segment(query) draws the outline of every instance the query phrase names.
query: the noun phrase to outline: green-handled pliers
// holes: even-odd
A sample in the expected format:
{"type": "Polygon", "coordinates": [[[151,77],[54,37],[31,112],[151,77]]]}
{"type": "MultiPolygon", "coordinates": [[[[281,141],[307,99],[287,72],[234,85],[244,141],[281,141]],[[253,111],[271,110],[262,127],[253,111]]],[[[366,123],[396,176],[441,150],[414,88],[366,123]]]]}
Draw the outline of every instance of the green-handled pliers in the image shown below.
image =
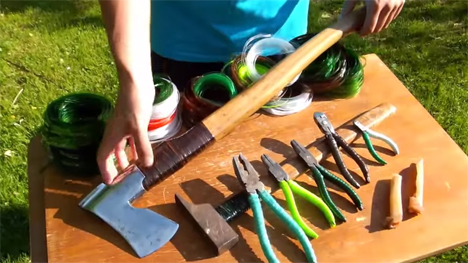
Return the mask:
{"type": "Polygon", "coordinates": [[[386,164],[386,161],[381,158],[377,153],[374,148],[370,139],[370,137],[372,137],[376,139],[381,140],[388,144],[391,147],[395,154],[399,155],[399,149],[397,145],[393,140],[386,136],[382,134],[372,130],[370,128],[366,127],[358,121],[356,120],[354,124],[361,132],[367,148],[372,156],[375,160],[382,164],[386,164]]]}
{"type": "Polygon", "coordinates": [[[233,164],[236,176],[240,182],[244,185],[246,190],[249,194],[249,202],[252,209],[254,218],[256,231],[258,235],[262,250],[269,262],[279,262],[271,246],[266,230],[262,208],[259,197],[264,201],[280,220],[284,222],[287,226],[295,235],[299,240],[304,249],[308,262],[316,262],[316,256],[311,244],[303,230],[299,226],[265,189],[264,185],[260,180],[259,175],[252,165],[241,152],[239,158],[235,157],[233,159],[233,164]]]}
{"type": "Polygon", "coordinates": [[[335,219],[333,213],[324,201],[320,198],[314,194],[302,187],[298,184],[289,178],[288,174],[283,170],[279,164],[275,162],[272,158],[263,153],[262,158],[263,163],[267,166],[270,173],[276,178],[279,183],[280,188],[281,188],[285,195],[286,201],[293,218],[309,237],[314,238],[318,238],[318,234],[306,225],[303,221],[301,216],[298,211],[293,194],[294,193],[301,197],[305,199],[316,206],[321,210],[331,227],[335,227],[336,225],[335,219]]]}
{"type": "Polygon", "coordinates": [[[325,183],[325,179],[326,179],[344,190],[349,197],[350,197],[357,209],[363,210],[363,204],[360,198],[351,186],[347,183],[341,179],[334,175],[326,169],[320,165],[313,155],[303,146],[296,141],[292,139],[291,144],[297,155],[303,160],[312,172],[312,176],[317,185],[321,197],[331,210],[335,216],[337,218],[346,223],[346,218],[334,203],[329,194],[325,183]]]}

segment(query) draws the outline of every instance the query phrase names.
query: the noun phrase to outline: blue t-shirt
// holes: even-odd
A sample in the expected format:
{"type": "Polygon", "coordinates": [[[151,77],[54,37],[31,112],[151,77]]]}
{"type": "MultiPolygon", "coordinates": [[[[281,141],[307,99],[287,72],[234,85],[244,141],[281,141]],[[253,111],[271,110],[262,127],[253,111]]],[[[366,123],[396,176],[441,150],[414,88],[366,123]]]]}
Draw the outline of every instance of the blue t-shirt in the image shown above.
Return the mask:
{"type": "Polygon", "coordinates": [[[212,0],[205,1],[189,0],[152,0],[151,34],[152,50],[162,56],[168,58],[181,61],[198,62],[226,62],[241,51],[245,43],[249,38],[258,34],[270,34],[288,40],[307,32],[309,0],[222,0],[218,1],[212,0]]]}

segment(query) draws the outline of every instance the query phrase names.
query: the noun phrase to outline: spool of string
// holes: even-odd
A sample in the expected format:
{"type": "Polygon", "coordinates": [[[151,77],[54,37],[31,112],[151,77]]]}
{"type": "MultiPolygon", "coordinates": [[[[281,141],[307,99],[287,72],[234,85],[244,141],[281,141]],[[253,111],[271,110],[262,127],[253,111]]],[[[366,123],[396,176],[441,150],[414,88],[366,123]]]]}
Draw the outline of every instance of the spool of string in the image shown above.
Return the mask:
{"type": "Polygon", "coordinates": [[[183,104],[183,119],[186,126],[190,127],[201,121],[206,117],[221,107],[227,102],[236,96],[238,92],[232,80],[225,73],[209,73],[192,79],[190,87],[185,90],[182,98],[183,104]]]}
{"type": "Polygon", "coordinates": [[[55,164],[59,167],[63,169],[69,174],[73,174],[81,176],[90,176],[97,175],[99,171],[96,159],[96,154],[103,135],[107,119],[111,116],[113,108],[112,103],[104,97],[96,94],[86,93],[80,93],[63,96],[51,102],[45,110],[43,118],[44,124],[42,130],[43,143],[47,146],[50,156],[55,164]]]}
{"type": "MultiPolygon", "coordinates": [[[[295,51],[295,47],[288,41],[266,35],[259,35],[253,37],[246,42],[242,54],[236,57],[224,66],[223,70],[233,81],[238,89],[242,91],[247,89],[258,80],[270,69],[283,58],[289,54],[295,51]]],[[[311,89],[304,85],[297,82],[299,75],[290,82],[288,86],[261,108],[262,111],[271,115],[282,116],[296,113],[308,107],[312,101],[313,95],[311,89]]]]}
{"type": "MultiPolygon", "coordinates": [[[[351,50],[346,48],[338,42],[322,54],[307,67],[302,73],[298,81],[310,87],[315,94],[321,94],[328,97],[337,98],[350,98],[356,96],[361,90],[364,79],[363,66],[358,56],[351,50]]],[[[316,34],[306,34],[297,37],[290,41],[297,49],[316,34]]]]}
{"type": "Polygon", "coordinates": [[[158,142],[166,140],[176,135],[180,130],[182,126],[182,122],[178,108],[181,96],[175,84],[171,81],[169,77],[161,75],[155,75],[153,79],[155,86],[155,98],[152,109],[152,113],[148,128],[148,137],[151,142],[158,142]]]}

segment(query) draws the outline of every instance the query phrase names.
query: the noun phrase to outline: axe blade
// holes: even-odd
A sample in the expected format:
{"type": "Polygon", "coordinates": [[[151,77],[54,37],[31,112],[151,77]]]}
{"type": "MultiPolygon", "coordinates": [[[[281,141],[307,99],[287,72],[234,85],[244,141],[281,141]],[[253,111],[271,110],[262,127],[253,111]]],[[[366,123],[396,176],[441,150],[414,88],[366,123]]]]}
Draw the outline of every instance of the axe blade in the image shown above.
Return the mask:
{"type": "Polygon", "coordinates": [[[122,181],[115,185],[100,184],[80,202],[79,206],[93,213],[108,224],[124,238],[130,245],[138,256],[142,258],[156,251],[172,239],[178,229],[179,225],[175,222],[149,209],[136,208],[131,205],[131,202],[143,194],[145,191],[142,184],[144,176],[136,166],[132,166],[127,172],[122,181]]]}

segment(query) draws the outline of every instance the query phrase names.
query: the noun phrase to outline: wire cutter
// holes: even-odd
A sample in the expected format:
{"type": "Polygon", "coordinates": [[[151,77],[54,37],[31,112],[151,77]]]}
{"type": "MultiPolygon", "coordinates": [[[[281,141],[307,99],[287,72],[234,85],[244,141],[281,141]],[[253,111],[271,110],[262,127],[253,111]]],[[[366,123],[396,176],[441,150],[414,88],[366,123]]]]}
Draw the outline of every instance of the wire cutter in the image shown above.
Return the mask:
{"type": "Polygon", "coordinates": [[[333,213],[324,201],[314,194],[302,187],[298,184],[289,178],[288,174],[283,170],[279,164],[275,162],[272,158],[265,154],[262,154],[262,161],[267,167],[270,173],[276,178],[279,183],[280,188],[281,188],[285,195],[286,201],[293,218],[309,237],[316,239],[319,236],[315,232],[304,223],[298,211],[293,194],[293,192],[299,196],[305,199],[316,206],[321,210],[331,227],[335,227],[336,225],[335,219],[333,213]]]}
{"type": "Polygon", "coordinates": [[[367,166],[362,159],[346,142],[341,136],[336,133],[333,127],[325,114],[317,111],[314,115],[314,119],[316,123],[324,134],[325,135],[325,139],[330,149],[337,166],[344,177],[350,184],[356,188],[360,188],[360,184],[352,177],[347,168],[341,156],[338,146],[341,146],[344,151],[357,163],[361,170],[364,176],[366,182],[369,183],[370,181],[369,171],[367,166]]]}
{"type": "Polygon", "coordinates": [[[326,169],[320,165],[316,159],[305,147],[300,144],[295,140],[291,140],[291,144],[297,155],[303,160],[312,172],[312,176],[317,185],[320,194],[325,203],[327,204],[333,213],[336,217],[346,223],[346,218],[337,207],[334,203],[329,194],[325,183],[325,179],[331,182],[337,186],[343,189],[353,202],[356,208],[363,211],[363,204],[360,198],[357,193],[353,190],[351,186],[344,181],[334,175],[326,169]]]}
{"type": "Polygon", "coordinates": [[[386,164],[386,161],[381,158],[377,153],[374,148],[370,139],[370,137],[372,137],[376,139],[381,140],[388,144],[391,147],[395,154],[399,155],[399,149],[397,145],[393,140],[386,136],[382,134],[372,130],[371,129],[366,127],[358,121],[356,120],[355,119],[354,124],[361,132],[366,145],[370,153],[375,160],[382,164],[386,164]]]}
{"type": "Polygon", "coordinates": [[[260,180],[259,175],[251,164],[241,152],[238,158],[233,156],[233,164],[236,176],[240,182],[245,188],[249,195],[248,199],[253,212],[256,231],[258,234],[260,243],[263,251],[269,262],[279,262],[272,249],[265,226],[262,208],[259,197],[264,201],[280,220],[284,222],[287,226],[295,235],[299,240],[304,249],[308,262],[316,262],[316,256],[311,244],[303,230],[299,226],[265,189],[264,185],[260,180]]]}

